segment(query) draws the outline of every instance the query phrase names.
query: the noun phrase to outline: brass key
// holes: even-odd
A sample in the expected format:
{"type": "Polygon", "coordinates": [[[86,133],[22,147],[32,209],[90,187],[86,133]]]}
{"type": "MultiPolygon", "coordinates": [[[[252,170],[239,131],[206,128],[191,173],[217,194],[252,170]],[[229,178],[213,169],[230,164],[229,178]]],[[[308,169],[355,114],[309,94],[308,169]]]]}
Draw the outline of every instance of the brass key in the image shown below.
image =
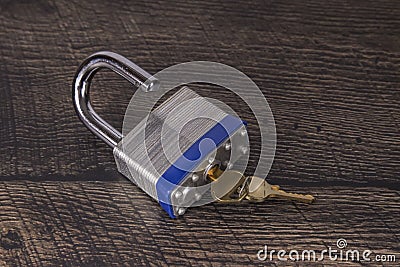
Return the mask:
{"type": "Polygon", "coordinates": [[[291,193],[286,192],[280,189],[280,187],[276,185],[270,185],[265,179],[255,176],[251,176],[248,192],[246,199],[252,202],[261,202],[269,198],[278,198],[298,201],[306,203],[311,203],[314,201],[314,197],[308,194],[306,195],[291,193]]]}
{"type": "Polygon", "coordinates": [[[212,168],[208,173],[208,178],[214,182],[211,186],[212,197],[220,202],[229,203],[236,203],[240,202],[246,198],[248,194],[248,183],[249,177],[246,177],[241,173],[237,171],[231,170],[222,171],[218,168],[212,168]],[[223,173],[230,179],[225,179],[219,178],[222,174],[223,173]]]}
{"type": "Polygon", "coordinates": [[[280,189],[280,187],[276,185],[270,185],[265,179],[254,176],[248,176],[246,177],[238,171],[228,170],[224,171],[231,178],[227,181],[220,181],[219,178],[224,172],[217,165],[208,171],[207,175],[210,180],[215,182],[212,188],[213,197],[220,202],[231,203],[235,203],[240,202],[245,199],[249,200],[251,202],[261,202],[269,198],[278,198],[298,201],[306,203],[311,203],[314,201],[314,197],[308,194],[306,195],[292,193],[288,193],[280,189]],[[236,193],[237,193],[237,197],[231,197],[236,193]]]}

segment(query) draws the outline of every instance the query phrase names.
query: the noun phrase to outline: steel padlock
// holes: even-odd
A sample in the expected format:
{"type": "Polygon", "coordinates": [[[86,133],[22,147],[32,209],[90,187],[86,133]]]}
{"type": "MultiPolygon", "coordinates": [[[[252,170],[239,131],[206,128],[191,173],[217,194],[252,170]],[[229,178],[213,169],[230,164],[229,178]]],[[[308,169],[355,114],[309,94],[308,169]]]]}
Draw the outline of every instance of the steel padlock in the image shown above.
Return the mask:
{"type": "Polygon", "coordinates": [[[113,152],[119,171],[126,177],[159,202],[162,208],[173,218],[184,214],[187,207],[195,205],[203,198],[209,195],[207,171],[218,165],[222,169],[227,169],[247,151],[248,141],[246,129],[246,123],[236,116],[228,113],[207,100],[185,86],[179,90],[154,110],[125,136],[106,122],[95,112],[90,103],[89,90],[93,75],[101,68],[108,68],[117,73],[145,92],[157,90],[158,82],[154,77],[127,59],[117,54],[109,52],[99,52],[86,59],[79,68],[75,77],[73,87],[73,100],[76,112],[83,123],[96,135],[113,148],[113,152]]]}

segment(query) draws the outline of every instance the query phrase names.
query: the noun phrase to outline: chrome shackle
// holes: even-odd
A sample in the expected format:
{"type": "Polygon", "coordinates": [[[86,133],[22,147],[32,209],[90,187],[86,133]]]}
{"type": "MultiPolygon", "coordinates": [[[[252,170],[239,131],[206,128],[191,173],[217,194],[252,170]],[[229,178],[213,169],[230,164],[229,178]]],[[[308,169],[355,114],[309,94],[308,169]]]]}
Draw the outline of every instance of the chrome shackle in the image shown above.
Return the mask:
{"type": "Polygon", "coordinates": [[[72,94],[74,106],[80,120],[85,124],[87,128],[111,147],[114,148],[119,143],[122,138],[122,133],[103,120],[94,110],[90,101],[90,85],[93,78],[97,71],[103,68],[109,69],[123,77],[136,87],[146,92],[156,90],[159,84],[157,79],[156,79],[150,74],[126,58],[118,54],[111,52],[106,51],[93,54],[86,59],[80,66],[75,76],[72,90],[72,94]]]}

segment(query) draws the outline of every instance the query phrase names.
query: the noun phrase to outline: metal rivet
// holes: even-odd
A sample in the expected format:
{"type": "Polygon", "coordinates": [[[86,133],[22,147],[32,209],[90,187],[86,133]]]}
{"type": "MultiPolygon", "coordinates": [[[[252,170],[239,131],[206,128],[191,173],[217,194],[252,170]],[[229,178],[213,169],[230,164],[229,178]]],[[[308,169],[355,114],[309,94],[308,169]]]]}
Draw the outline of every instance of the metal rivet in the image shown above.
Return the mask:
{"type": "Polygon", "coordinates": [[[231,148],[231,143],[230,142],[226,142],[224,146],[225,150],[229,151],[231,148]]]}
{"type": "Polygon", "coordinates": [[[242,148],[241,146],[241,151],[244,155],[245,154],[248,152],[248,148],[244,146],[242,148]]]}
{"type": "Polygon", "coordinates": [[[197,201],[201,200],[202,197],[201,194],[197,193],[196,192],[194,196],[196,200],[197,201]]]}
{"type": "Polygon", "coordinates": [[[247,133],[246,129],[244,129],[240,132],[241,136],[246,136],[247,134],[247,133]]]}
{"type": "Polygon", "coordinates": [[[182,197],[182,192],[178,191],[176,191],[174,195],[176,199],[178,199],[182,197]]]}
{"type": "Polygon", "coordinates": [[[198,175],[194,173],[193,175],[192,173],[192,180],[193,182],[197,182],[199,179],[200,178],[199,175],[198,175]]]}
{"type": "Polygon", "coordinates": [[[184,215],[186,211],[186,209],[184,208],[178,208],[178,212],[177,210],[178,215],[184,215]]]}

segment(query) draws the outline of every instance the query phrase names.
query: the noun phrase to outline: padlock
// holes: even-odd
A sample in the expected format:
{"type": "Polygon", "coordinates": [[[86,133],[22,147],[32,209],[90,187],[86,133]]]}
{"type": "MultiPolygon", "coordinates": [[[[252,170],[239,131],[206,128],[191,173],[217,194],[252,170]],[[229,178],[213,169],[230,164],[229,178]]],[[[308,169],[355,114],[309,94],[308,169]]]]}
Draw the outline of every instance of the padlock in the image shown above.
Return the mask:
{"type": "Polygon", "coordinates": [[[75,77],[73,87],[73,100],[76,112],[83,123],[97,136],[113,148],[113,152],[119,172],[159,202],[162,208],[173,218],[185,214],[186,208],[194,205],[207,195],[209,182],[206,172],[217,165],[223,170],[231,167],[244,153],[248,153],[248,140],[246,128],[246,123],[236,116],[228,113],[207,100],[185,86],[178,91],[155,109],[125,136],[102,119],[94,110],[90,102],[89,92],[90,84],[95,73],[101,68],[107,68],[117,73],[145,92],[157,90],[159,84],[158,80],[132,62],[117,54],[109,52],[99,52],[86,59],[79,68],[75,77]]]}

